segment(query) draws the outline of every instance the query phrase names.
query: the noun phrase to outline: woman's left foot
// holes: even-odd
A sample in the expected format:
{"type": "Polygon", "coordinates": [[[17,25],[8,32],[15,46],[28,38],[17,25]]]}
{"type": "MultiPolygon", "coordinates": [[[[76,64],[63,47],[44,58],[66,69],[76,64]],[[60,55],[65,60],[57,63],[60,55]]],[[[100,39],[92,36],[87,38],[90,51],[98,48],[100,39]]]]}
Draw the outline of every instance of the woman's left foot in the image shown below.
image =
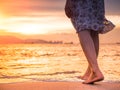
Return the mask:
{"type": "Polygon", "coordinates": [[[84,80],[86,80],[90,77],[87,75],[83,75],[85,76],[78,76],[77,78],[84,80]]]}
{"type": "Polygon", "coordinates": [[[77,78],[84,80],[87,80],[89,77],[91,73],[90,69],[89,67],[83,76],[78,76],[77,78]]]}

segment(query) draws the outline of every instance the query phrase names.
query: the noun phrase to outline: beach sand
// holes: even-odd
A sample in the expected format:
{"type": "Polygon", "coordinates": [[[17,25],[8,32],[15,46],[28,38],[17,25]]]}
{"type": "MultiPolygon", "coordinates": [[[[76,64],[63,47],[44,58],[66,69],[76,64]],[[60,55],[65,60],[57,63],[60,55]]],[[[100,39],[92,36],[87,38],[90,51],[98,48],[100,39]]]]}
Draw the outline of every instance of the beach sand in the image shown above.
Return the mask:
{"type": "Polygon", "coordinates": [[[92,85],[88,84],[83,84],[80,82],[21,82],[19,83],[12,83],[4,84],[0,84],[0,90],[120,90],[120,83],[118,82],[98,82],[92,85]]]}

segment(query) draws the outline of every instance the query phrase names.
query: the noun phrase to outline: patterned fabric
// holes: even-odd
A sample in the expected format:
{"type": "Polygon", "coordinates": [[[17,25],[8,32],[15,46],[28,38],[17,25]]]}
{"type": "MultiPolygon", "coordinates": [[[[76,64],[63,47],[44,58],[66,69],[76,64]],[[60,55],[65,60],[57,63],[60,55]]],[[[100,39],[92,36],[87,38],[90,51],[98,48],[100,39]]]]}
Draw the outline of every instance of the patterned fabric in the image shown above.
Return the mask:
{"type": "Polygon", "coordinates": [[[104,6],[104,0],[68,0],[70,1],[72,5],[71,4],[69,8],[72,14],[70,18],[71,18],[72,23],[76,30],[78,32],[82,30],[92,30],[96,31],[103,30],[104,26],[105,15],[104,6]]]}

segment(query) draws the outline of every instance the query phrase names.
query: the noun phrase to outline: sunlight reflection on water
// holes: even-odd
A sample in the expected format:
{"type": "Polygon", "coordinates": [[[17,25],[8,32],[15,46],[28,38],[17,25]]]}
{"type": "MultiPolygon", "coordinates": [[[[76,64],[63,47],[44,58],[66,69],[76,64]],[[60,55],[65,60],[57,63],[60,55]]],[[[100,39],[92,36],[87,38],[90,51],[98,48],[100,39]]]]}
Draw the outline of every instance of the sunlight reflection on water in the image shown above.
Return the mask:
{"type": "MultiPolygon", "coordinates": [[[[51,44],[53,45],[47,44],[21,44],[23,45],[17,44],[19,45],[0,45],[0,83],[14,82],[25,81],[30,81],[28,80],[37,81],[80,81],[76,76],[82,75],[86,69],[87,65],[87,62],[85,57],[81,49],[80,45],[76,45],[62,44],[61,45],[57,44],[51,44]]],[[[101,45],[99,58],[98,59],[100,67],[106,77],[105,80],[109,80],[118,81],[120,80],[120,45],[114,44],[106,45],[108,44],[104,45],[101,45]]]]}

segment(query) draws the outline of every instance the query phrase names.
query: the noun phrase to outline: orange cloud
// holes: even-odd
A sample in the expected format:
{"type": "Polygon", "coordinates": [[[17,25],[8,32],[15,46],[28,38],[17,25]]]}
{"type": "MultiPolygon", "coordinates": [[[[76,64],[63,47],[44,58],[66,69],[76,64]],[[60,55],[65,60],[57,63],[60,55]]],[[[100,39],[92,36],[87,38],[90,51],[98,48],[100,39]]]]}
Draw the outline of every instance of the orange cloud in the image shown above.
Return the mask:
{"type": "Polygon", "coordinates": [[[39,14],[45,12],[62,11],[63,8],[65,8],[61,6],[64,6],[64,2],[62,0],[58,1],[54,0],[0,0],[0,11],[1,11],[8,15],[14,16],[18,15],[16,16],[21,16],[21,15],[23,16],[27,14],[27,15],[29,14],[30,16],[33,12],[34,13],[38,12],[39,14]]]}
{"type": "Polygon", "coordinates": [[[29,4],[29,0],[2,0],[0,3],[0,7],[1,5],[0,10],[3,10],[1,11],[8,15],[19,15],[20,13],[20,15],[24,13],[26,13],[26,11],[28,11],[30,5],[29,4]]]}

